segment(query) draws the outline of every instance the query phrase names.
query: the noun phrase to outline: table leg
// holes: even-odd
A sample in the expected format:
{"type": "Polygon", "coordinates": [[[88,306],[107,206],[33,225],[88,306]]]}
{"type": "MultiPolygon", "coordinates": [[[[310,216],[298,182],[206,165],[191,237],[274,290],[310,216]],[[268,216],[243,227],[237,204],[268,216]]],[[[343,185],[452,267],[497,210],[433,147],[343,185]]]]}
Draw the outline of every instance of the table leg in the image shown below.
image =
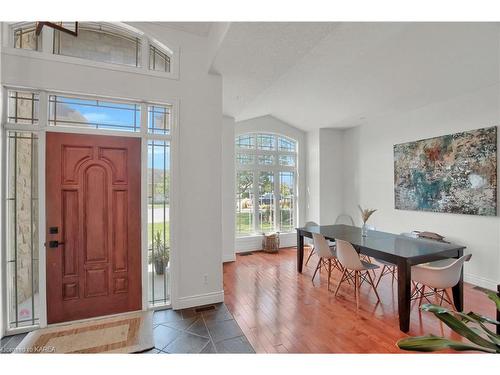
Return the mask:
{"type": "Polygon", "coordinates": [[[406,333],[409,331],[410,319],[411,286],[411,266],[406,260],[402,260],[397,264],[398,272],[398,308],[399,316],[400,330],[406,333]]]}
{"type": "Polygon", "coordinates": [[[304,252],[304,239],[303,235],[299,232],[297,232],[297,272],[302,273],[303,264],[304,252]]]}
{"type": "MultiPolygon", "coordinates": [[[[462,268],[459,281],[452,289],[453,299],[454,304],[457,311],[463,311],[463,288],[464,290],[463,283],[463,266],[462,268]]],[[[463,254],[463,250],[459,250],[457,258],[460,258],[463,254]]]]}

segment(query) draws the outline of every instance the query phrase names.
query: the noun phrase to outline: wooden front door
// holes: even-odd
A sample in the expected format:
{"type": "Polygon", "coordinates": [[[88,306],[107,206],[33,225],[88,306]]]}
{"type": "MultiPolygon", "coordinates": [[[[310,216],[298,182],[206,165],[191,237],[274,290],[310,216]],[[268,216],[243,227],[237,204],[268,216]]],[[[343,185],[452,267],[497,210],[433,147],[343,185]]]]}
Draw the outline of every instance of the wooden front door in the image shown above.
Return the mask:
{"type": "Polygon", "coordinates": [[[73,134],[48,132],[46,138],[46,228],[47,314],[48,323],[68,321],[142,309],[141,287],[141,141],[137,138],[73,134]]]}

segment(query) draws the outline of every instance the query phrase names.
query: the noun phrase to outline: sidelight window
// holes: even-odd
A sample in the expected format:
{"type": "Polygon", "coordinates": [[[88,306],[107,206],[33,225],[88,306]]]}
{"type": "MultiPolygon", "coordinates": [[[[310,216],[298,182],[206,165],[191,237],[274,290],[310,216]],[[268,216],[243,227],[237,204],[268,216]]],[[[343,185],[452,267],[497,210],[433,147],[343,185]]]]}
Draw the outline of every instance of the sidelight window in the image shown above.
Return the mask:
{"type": "Polygon", "coordinates": [[[170,162],[170,142],[162,140],[149,140],[148,145],[147,168],[148,190],[148,263],[149,294],[148,299],[151,306],[167,304],[170,300],[169,278],[170,274],[170,162]]]}
{"type": "Polygon", "coordinates": [[[8,329],[37,325],[39,318],[38,304],[39,296],[38,261],[39,242],[38,233],[38,136],[34,133],[29,132],[7,131],[7,183],[6,206],[6,243],[8,318],[8,329]]]}

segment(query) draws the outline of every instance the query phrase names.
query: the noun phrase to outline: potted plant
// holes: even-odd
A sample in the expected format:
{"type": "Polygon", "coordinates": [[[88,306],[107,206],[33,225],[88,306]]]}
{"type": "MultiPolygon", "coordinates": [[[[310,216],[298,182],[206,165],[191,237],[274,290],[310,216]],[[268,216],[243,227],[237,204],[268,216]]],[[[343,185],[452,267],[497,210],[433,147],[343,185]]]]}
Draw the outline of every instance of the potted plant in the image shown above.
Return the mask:
{"type": "Polygon", "coordinates": [[[378,210],[374,209],[363,209],[359,204],[358,207],[361,213],[361,217],[363,222],[362,231],[362,236],[365,237],[367,236],[368,228],[366,223],[372,214],[378,210]]]}
{"type": "Polygon", "coordinates": [[[149,258],[149,263],[154,265],[155,273],[158,275],[163,275],[166,267],[168,266],[169,258],[169,248],[162,239],[160,231],[159,231],[154,235],[152,247],[152,251],[149,258]]]}
{"type": "MultiPolygon", "coordinates": [[[[487,327],[488,324],[499,326],[500,321],[471,312],[466,314],[448,309],[441,306],[430,304],[423,304],[421,310],[431,312],[441,321],[462,337],[466,338],[468,342],[457,341],[433,335],[405,338],[398,341],[397,346],[401,349],[410,351],[431,352],[446,349],[452,349],[456,351],[479,351],[489,353],[500,353],[500,334],[487,327]]],[[[497,310],[500,311],[500,297],[493,292],[488,291],[486,294],[496,305],[497,310]]]]}

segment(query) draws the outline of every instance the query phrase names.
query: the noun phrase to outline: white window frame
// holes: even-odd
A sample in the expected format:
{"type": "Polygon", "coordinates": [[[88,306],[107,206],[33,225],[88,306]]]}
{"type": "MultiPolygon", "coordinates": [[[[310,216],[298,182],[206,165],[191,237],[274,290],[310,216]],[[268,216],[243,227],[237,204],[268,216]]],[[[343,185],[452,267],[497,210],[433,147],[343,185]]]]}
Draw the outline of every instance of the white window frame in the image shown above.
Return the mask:
{"type": "MultiPolygon", "coordinates": [[[[238,171],[248,171],[253,172],[253,196],[255,201],[253,203],[253,233],[239,235],[236,228],[236,238],[252,237],[263,234],[259,230],[260,224],[258,204],[259,190],[259,178],[260,172],[273,172],[275,209],[274,210],[274,220],[276,227],[274,230],[284,234],[289,233],[293,233],[295,230],[287,232],[282,232],[280,227],[281,223],[280,216],[281,214],[279,206],[281,198],[279,172],[294,172],[294,177],[293,196],[295,204],[293,212],[293,220],[294,226],[297,222],[298,214],[298,157],[299,141],[283,134],[259,131],[261,132],[248,132],[235,135],[235,179],[237,185],[237,176],[238,171]],[[271,135],[275,137],[274,144],[274,150],[262,150],[257,148],[257,143],[256,139],[257,135],[271,135]],[[295,151],[282,151],[278,150],[278,138],[284,138],[294,141],[296,146],[295,151]],[[254,148],[248,148],[238,147],[236,144],[237,137],[252,135],[254,139],[254,148]],[[279,155],[289,155],[295,157],[295,165],[291,166],[279,165],[279,155]],[[254,160],[252,164],[239,164],[237,156],[239,153],[253,155],[254,160]],[[272,155],[275,162],[271,165],[258,164],[258,155],[272,155]]],[[[235,211],[235,220],[237,220],[237,214],[235,211]]]]}
{"type": "MultiPolygon", "coordinates": [[[[47,327],[46,279],[46,254],[45,247],[46,237],[45,172],[46,132],[57,132],[141,138],[141,243],[142,311],[171,308],[172,301],[177,299],[177,287],[178,273],[176,224],[178,215],[177,197],[178,165],[178,141],[179,133],[178,124],[179,102],[178,98],[168,98],[164,101],[145,100],[141,101],[132,99],[92,95],[74,92],[69,92],[5,85],[1,87],[3,100],[1,121],[2,143],[1,164],[3,176],[5,176],[7,160],[6,146],[7,142],[6,135],[8,131],[18,131],[35,132],[38,136],[38,183],[39,205],[38,217],[39,245],[38,263],[39,281],[39,324],[35,325],[16,328],[10,328],[7,316],[8,304],[6,287],[1,290],[3,320],[0,327],[2,336],[28,332],[38,328],[47,327]],[[171,176],[169,216],[170,226],[170,302],[164,305],[149,306],[149,291],[148,266],[148,228],[147,169],[148,141],[152,139],[170,141],[170,172],[171,176]],[[48,124],[49,95],[67,95],[100,100],[120,101],[141,104],[141,124],[139,132],[75,127],[60,125],[54,126],[48,124]],[[17,124],[7,121],[8,113],[8,94],[10,90],[17,91],[31,91],[39,94],[39,120],[37,125],[23,124],[17,124]],[[169,134],[148,133],[148,122],[147,109],[148,105],[171,106],[171,126],[169,134]]],[[[8,180],[4,178],[1,188],[1,212],[3,225],[0,232],[1,256],[1,269],[2,285],[7,286],[6,259],[7,250],[6,217],[6,207],[5,202],[8,189],[8,180]]]]}
{"type": "Polygon", "coordinates": [[[118,22],[84,22],[84,24],[99,24],[105,26],[119,34],[138,37],[141,41],[141,59],[139,67],[95,61],[76,57],[54,54],[53,51],[53,36],[54,30],[49,27],[44,27],[41,32],[41,48],[37,51],[24,49],[14,48],[14,29],[21,27],[25,27],[34,23],[32,22],[26,22],[10,23],[4,22],[2,33],[3,37],[2,44],[2,53],[17,56],[23,56],[45,60],[69,63],[77,65],[89,66],[117,71],[138,73],[154,77],[179,80],[179,47],[168,42],[168,45],[148,36],[140,30],[126,24],[118,22]],[[149,69],[149,45],[154,46],[170,57],[170,72],[157,71],[149,69]]]}

